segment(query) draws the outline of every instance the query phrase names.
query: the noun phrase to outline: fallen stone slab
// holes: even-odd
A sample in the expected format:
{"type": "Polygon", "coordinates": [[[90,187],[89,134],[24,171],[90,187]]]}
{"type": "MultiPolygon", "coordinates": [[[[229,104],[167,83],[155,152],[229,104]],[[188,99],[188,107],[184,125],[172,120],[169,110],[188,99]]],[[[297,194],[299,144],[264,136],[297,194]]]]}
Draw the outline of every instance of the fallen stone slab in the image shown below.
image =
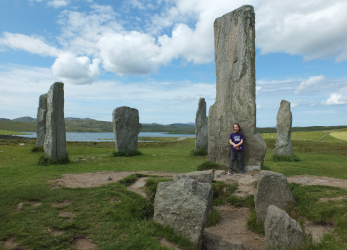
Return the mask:
{"type": "Polygon", "coordinates": [[[187,173],[173,175],[173,181],[175,181],[179,180],[183,178],[187,178],[194,179],[201,183],[211,183],[214,178],[214,175],[213,170],[208,170],[204,171],[198,171],[187,173]]]}

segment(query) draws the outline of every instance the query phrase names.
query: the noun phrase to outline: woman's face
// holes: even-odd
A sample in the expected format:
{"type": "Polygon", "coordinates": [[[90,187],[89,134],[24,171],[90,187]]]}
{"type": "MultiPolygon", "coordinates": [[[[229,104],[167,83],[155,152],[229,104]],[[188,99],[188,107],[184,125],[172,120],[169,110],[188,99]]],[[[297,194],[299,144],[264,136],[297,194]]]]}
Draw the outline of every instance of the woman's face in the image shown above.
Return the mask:
{"type": "Polygon", "coordinates": [[[239,126],[236,124],[233,125],[234,132],[239,132],[239,126]]]}

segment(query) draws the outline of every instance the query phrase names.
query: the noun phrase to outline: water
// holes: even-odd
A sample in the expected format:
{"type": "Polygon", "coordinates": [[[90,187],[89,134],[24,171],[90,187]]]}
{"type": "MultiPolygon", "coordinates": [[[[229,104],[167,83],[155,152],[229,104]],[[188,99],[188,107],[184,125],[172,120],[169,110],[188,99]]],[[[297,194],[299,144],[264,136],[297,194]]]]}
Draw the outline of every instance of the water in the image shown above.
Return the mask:
{"type": "MultiPolygon", "coordinates": [[[[100,133],[78,132],[67,132],[66,135],[66,140],[69,141],[78,141],[95,142],[110,141],[114,141],[114,136],[113,132],[100,133]]],[[[138,137],[188,137],[195,138],[195,134],[168,134],[165,132],[140,132],[138,137]]],[[[22,132],[27,134],[25,135],[20,135],[26,137],[35,138],[37,137],[36,132],[24,132],[22,132]]]]}

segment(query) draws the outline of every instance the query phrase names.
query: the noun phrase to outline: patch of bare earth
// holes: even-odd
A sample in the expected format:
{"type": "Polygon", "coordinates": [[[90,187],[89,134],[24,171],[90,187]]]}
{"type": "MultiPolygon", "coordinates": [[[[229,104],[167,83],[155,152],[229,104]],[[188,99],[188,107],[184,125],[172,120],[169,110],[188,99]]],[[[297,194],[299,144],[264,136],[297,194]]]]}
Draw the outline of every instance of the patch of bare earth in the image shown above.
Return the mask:
{"type": "Polygon", "coordinates": [[[144,191],[144,187],[148,178],[139,178],[138,180],[128,187],[128,190],[132,191],[144,197],[146,197],[146,193],[144,191]]]}
{"type": "Polygon", "coordinates": [[[86,238],[82,237],[76,237],[71,241],[71,245],[75,247],[76,250],[94,250],[98,249],[98,246],[90,240],[86,238]]]}
{"type": "Polygon", "coordinates": [[[318,224],[311,222],[307,221],[305,224],[305,233],[311,235],[313,243],[319,243],[325,234],[330,234],[333,232],[334,226],[335,225],[323,224],[318,224]]]}
{"type": "Polygon", "coordinates": [[[159,238],[158,240],[159,244],[168,248],[172,250],[180,250],[180,248],[179,248],[174,244],[168,241],[164,238],[159,238]]]}
{"type": "Polygon", "coordinates": [[[55,208],[61,208],[66,207],[71,205],[71,201],[68,200],[64,200],[64,201],[57,203],[53,203],[51,206],[55,208]]]}
{"type": "Polygon", "coordinates": [[[73,174],[63,174],[63,178],[55,180],[49,181],[52,182],[54,187],[59,186],[63,186],[73,188],[85,188],[99,186],[105,184],[117,182],[123,179],[132,174],[140,173],[143,174],[162,176],[172,176],[177,173],[162,172],[148,171],[134,172],[124,171],[122,172],[95,172],[91,173],[73,174]]]}
{"type": "Polygon", "coordinates": [[[72,220],[75,215],[75,214],[69,211],[59,211],[58,216],[62,217],[67,218],[68,221],[72,221],[72,220]]]}
{"type": "Polygon", "coordinates": [[[304,185],[316,185],[329,186],[347,189],[347,180],[335,178],[327,177],[323,176],[303,175],[298,175],[296,176],[292,176],[288,177],[288,181],[292,183],[298,183],[304,185]]]}
{"type": "Polygon", "coordinates": [[[245,249],[255,250],[256,249],[263,249],[264,241],[264,236],[255,233],[247,229],[247,219],[249,216],[249,209],[244,207],[238,208],[227,205],[222,206],[214,207],[214,209],[220,211],[221,215],[221,219],[217,225],[206,228],[205,227],[205,231],[215,234],[220,235],[225,238],[229,239],[233,241],[237,241],[242,243],[245,249]]]}
{"type": "Polygon", "coordinates": [[[61,230],[59,230],[52,228],[47,228],[48,231],[54,236],[59,236],[63,234],[64,234],[65,231],[61,230]]]}
{"type": "Polygon", "coordinates": [[[22,246],[19,246],[17,242],[15,241],[14,237],[10,237],[12,238],[9,238],[3,242],[3,248],[6,250],[25,250],[28,249],[22,246]]]}

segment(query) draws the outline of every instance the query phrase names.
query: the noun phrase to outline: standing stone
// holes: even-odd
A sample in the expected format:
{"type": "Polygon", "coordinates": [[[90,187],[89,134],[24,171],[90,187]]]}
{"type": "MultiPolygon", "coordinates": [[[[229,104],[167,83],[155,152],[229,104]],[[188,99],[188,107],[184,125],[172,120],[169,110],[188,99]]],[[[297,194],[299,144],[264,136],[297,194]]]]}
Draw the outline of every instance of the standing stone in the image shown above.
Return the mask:
{"type": "Polygon", "coordinates": [[[113,114],[113,129],[114,133],[115,141],[116,152],[125,152],[123,153],[136,152],[137,150],[138,139],[138,135],[143,127],[139,122],[139,110],[124,106],[114,109],[113,114]]]}
{"type": "Polygon", "coordinates": [[[305,249],[305,244],[304,233],[300,225],[297,221],[293,219],[284,211],[276,206],[270,205],[267,210],[267,214],[264,226],[265,232],[265,239],[266,249],[305,249]]]}
{"type": "MultiPolygon", "coordinates": [[[[228,166],[230,157],[230,150],[229,137],[233,130],[233,124],[236,122],[240,124],[243,133],[245,137],[244,144],[244,166],[246,171],[256,170],[260,170],[266,153],[266,143],[260,134],[256,132],[256,115],[255,92],[255,19],[254,8],[249,5],[245,5],[215,20],[214,24],[216,73],[217,80],[216,85],[216,101],[210,108],[208,122],[208,151],[209,161],[216,162],[220,164],[228,166]]],[[[234,168],[238,164],[234,162],[234,168]]]]}
{"type": "Polygon", "coordinates": [[[37,141],[36,146],[39,147],[43,147],[44,143],[45,136],[46,132],[46,124],[47,104],[47,94],[44,94],[40,96],[39,101],[39,105],[37,115],[37,124],[36,128],[37,136],[37,141]]]}
{"type": "Polygon", "coordinates": [[[285,175],[271,171],[263,170],[259,172],[256,190],[254,196],[255,207],[257,219],[258,222],[264,222],[266,217],[268,206],[273,205],[279,207],[277,208],[286,209],[288,205],[295,201],[290,191],[288,181],[285,175]]]}
{"type": "Polygon", "coordinates": [[[66,145],[66,136],[64,114],[64,83],[60,82],[55,82],[50,88],[47,95],[47,103],[46,126],[46,132],[44,142],[44,151],[47,156],[53,159],[58,160],[63,160],[67,158],[66,145]]]}
{"type": "Polygon", "coordinates": [[[206,103],[204,98],[200,98],[199,100],[198,107],[196,114],[195,127],[195,133],[196,137],[195,142],[195,150],[196,152],[200,151],[204,151],[207,152],[208,150],[208,119],[206,115],[206,103]]]}
{"type": "Polygon", "coordinates": [[[290,110],[290,102],[286,101],[287,100],[282,100],[280,104],[280,106],[279,110],[277,114],[277,135],[276,144],[273,152],[275,155],[282,156],[292,156],[294,155],[291,142],[291,138],[292,118],[292,114],[290,110]]]}
{"type": "Polygon", "coordinates": [[[197,249],[201,249],[203,228],[207,220],[212,201],[213,191],[211,185],[208,183],[200,183],[193,179],[183,178],[177,181],[159,183],[156,192],[154,204],[154,221],[163,225],[172,227],[176,233],[186,237],[194,244],[197,249]]]}

